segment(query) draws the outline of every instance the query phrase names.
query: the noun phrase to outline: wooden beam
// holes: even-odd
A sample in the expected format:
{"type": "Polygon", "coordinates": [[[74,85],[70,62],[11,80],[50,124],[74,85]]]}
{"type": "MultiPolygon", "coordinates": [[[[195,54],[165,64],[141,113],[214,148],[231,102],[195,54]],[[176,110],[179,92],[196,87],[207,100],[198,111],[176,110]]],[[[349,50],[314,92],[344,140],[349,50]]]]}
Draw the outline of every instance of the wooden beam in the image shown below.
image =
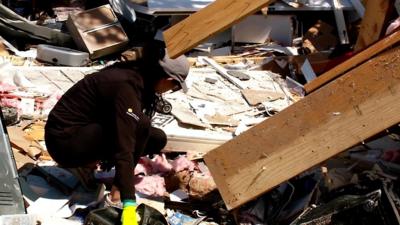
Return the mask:
{"type": "MultiPolygon", "coordinates": [[[[218,63],[223,64],[233,64],[242,62],[246,62],[250,61],[256,64],[262,64],[265,60],[269,58],[270,57],[264,56],[256,56],[246,57],[231,55],[233,56],[217,56],[211,57],[212,59],[218,63]]],[[[198,59],[198,57],[188,57],[188,59],[191,65],[194,67],[198,59]]]]}
{"type": "Polygon", "coordinates": [[[304,88],[305,88],[306,93],[310,93],[314,91],[329,82],[333,80],[344,73],[360,64],[368,60],[372,57],[380,53],[386,49],[399,42],[400,42],[400,31],[394,33],[377,42],[371,46],[347,60],[316,78],[309,83],[305,84],[304,88]]]}
{"type": "Polygon", "coordinates": [[[171,58],[175,58],[190,50],[211,36],[228,28],[245,17],[257,11],[273,2],[275,0],[216,0],[216,1],[173,26],[163,33],[166,44],[167,45],[168,53],[171,58]]]}
{"type": "Polygon", "coordinates": [[[385,22],[387,21],[388,17],[393,6],[394,0],[371,0],[366,3],[366,7],[364,17],[363,17],[359,34],[354,50],[356,52],[360,51],[364,49],[381,38],[384,33],[383,31],[385,22]]]}
{"type": "Polygon", "coordinates": [[[341,77],[268,119],[228,142],[206,154],[205,161],[229,210],[233,209],[255,198],[287,180],[385,129],[400,122],[400,104],[397,104],[400,97],[400,46],[381,54],[347,73],[341,77]]]}
{"type": "Polygon", "coordinates": [[[26,134],[23,130],[29,123],[30,122],[24,122],[18,126],[11,126],[7,127],[7,131],[9,135],[10,143],[12,147],[24,152],[30,157],[35,160],[40,156],[42,152],[41,150],[41,146],[34,142],[25,138],[26,134]]]}

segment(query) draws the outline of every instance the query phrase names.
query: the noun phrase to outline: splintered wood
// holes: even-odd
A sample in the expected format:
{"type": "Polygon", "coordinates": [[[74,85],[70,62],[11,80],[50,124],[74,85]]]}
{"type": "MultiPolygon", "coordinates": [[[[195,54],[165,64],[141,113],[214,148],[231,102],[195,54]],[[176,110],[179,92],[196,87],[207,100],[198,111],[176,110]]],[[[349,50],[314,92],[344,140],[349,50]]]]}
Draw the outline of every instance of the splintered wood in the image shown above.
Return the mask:
{"type": "Polygon", "coordinates": [[[217,0],[201,10],[191,15],[187,18],[170,28],[163,33],[170,58],[175,58],[190,50],[211,36],[230,27],[241,19],[274,2],[274,0],[245,0],[235,1],[217,0]]]}
{"type": "Polygon", "coordinates": [[[228,209],[233,209],[259,196],[285,181],[391,126],[400,122],[400,105],[396,103],[400,97],[400,47],[381,53],[381,54],[348,72],[346,74],[294,104],[279,113],[205,155],[205,160],[210,170],[228,209]]]}

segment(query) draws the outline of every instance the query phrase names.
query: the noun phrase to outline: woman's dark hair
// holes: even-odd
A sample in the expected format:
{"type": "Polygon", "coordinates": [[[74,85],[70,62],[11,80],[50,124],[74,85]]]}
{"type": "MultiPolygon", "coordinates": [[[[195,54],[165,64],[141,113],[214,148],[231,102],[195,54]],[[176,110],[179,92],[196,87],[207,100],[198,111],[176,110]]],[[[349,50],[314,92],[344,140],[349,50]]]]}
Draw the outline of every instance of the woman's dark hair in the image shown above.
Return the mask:
{"type": "Polygon", "coordinates": [[[157,82],[162,79],[169,77],[164,71],[158,62],[165,57],[165,43],[160,41],[152,41],[144,44],[143,46],[141,59],[139,61],[141,64],[141,71],[144,76],[143,77],[145,84],[145,88],[146,92],[144,98],[144,113],[150,117],[154,116],[156,103],[158,99],[155,94],[154,87],[157,82]]]}
{"type": "Polygon", "coordinates": [[[145,114],[151,117],[154,115],[155,109],[155,104],[157,99],[154,88],[156,83],[160,80],[164,78],[168,77],[160,65],[159,60],[163,59],[165,55],[165,43],[160,41],[153,40],[143,44],[141,56],[138,60],[134,61],[129,61],[116,63],[110,66],[111,67],[134,69],[138,71],[142,75],[144,82],[144,88],[145,92],[143,98],[144,102],[144,110],[145,114]]]}

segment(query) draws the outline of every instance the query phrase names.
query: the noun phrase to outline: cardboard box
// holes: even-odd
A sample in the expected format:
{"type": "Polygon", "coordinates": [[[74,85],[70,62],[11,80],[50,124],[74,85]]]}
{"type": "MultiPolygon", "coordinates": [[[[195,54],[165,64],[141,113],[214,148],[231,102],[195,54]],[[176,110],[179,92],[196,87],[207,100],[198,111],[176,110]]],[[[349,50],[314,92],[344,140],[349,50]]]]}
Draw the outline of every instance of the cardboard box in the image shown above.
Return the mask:
{"type": "Polygon", "coordinates": [[[89,53],[91,59],[97,58],[117,52],[123,49],[127,46],[129,40],[110,5],[104,5],[99,7],[75,14],[70,14],[66,23],[68,29],[75,42],[80,49],[89,53]]]}

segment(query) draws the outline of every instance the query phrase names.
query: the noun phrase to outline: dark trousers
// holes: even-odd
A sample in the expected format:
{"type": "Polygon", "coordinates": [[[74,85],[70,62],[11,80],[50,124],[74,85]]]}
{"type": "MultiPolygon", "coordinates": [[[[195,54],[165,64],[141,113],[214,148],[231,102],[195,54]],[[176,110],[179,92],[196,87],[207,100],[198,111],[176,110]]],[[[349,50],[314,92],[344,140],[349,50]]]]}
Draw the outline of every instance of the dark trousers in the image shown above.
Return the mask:
{"type": "MultiPolygon", "coordinates": [[[[61,131],[53,129],[51,123],[47,123],[45,130],[45,142],[50,156],[60,165],[64,167],[83,167],[97,161],[103,161],[113,164],[112,154],[116,147],[115,140],[111,134],[107,134],[107,129],[100,125],[95,123],[80,127],[76,127],[69,129],[63,129],[66,131],[61,131]]],[[[160,129],[153,127],[138,129],[136,140],[136,145],[132,152],[134,155],[134,164],[135,166],[142,155],[148,155],[157,154],[165,147],[167,140],[166,134],[160,129]]]]}

